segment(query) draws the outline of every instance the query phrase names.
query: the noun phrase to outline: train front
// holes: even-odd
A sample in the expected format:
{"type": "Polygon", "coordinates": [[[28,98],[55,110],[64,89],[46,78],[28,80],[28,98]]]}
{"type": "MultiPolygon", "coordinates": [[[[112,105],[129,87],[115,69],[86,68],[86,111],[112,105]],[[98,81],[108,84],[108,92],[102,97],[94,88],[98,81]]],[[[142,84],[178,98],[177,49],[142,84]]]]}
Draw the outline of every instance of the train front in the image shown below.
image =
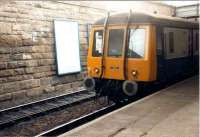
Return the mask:
{"type": "Polygon", "coordinates": [[[88,76],[84,81],[84,85],[88,90],[92,90],[101,95],[107,95],[110,97],[117,99],[123,98],[130,97],[134,96],[138,91],[139,83],[151,81],[155,80],[155,68],[156,64],[155,59],[155,27],[152,25],[136,24],[129,22],[128,26],[126,22],[123,23],[115,22],[106,24],[107,23],[98,24],[93,26],[90,35],[90,45],[89,45],[87,62],[88,76]]]}

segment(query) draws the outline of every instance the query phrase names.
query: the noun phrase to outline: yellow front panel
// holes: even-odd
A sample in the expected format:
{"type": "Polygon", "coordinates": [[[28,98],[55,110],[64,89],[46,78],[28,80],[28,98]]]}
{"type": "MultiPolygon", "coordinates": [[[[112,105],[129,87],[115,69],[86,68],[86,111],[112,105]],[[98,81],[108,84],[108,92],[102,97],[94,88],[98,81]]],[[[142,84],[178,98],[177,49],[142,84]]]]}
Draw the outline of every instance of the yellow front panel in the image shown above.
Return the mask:
{"type": "MultiPolygon", "coordinates": [[[[138,58],[140,59],[134,58],[128,58],[127,61],[127,65],[126,69],[127,75],[129,80],[142,81],[151,81],[156,80],[156,71],[157,66],[156,61],[157,63],[156,54],[156,47],[155,26],[151,25],[140,25],[139,28],[143,28],[146,30],[145,49],[145,54],[144,58],[138,58]],[[137,71],[137,76],[133,76],[131,71],[137,71]]],[[[104,60],[104,67],[105,65],[103,76],[102,78],[110,79],[125,80],[124,76],[123,63],[123,54],[122,57],[108,57],[105,53],[104,60]]],[[[101,73],[95,73],[95,68],[97,68],[101,71],[101,58],[103,57],[92,57],[92,50],[93,36],[91,36],[90,39],[90,44],[88,56],[88,72],[89,76],[94,77],[99,77],[101,73]]],[[[108,33],[106,36],[105,49],[106,54],[107,52],[108,44],[107,39],[108,41],[108,33]]],[[[117,28],[117,26],[111,27],[108,28],[117,28]]],[[[121,24],[118,28],[122,28],[121,24]]],[[[133,25],[129,27],[136,27],[133,25]]],[[[94,29],[92,32],[93,33],[94,29]]]]}
{"type": "Polygon", "coordinates": [[[124,79],[123,70],[123,59],[121,58],[113,58],[109,57],[108,59],[108,57],[106,58],[105,67],[104,78],[111,79],[115,79],[122,80],[124,79]]]}

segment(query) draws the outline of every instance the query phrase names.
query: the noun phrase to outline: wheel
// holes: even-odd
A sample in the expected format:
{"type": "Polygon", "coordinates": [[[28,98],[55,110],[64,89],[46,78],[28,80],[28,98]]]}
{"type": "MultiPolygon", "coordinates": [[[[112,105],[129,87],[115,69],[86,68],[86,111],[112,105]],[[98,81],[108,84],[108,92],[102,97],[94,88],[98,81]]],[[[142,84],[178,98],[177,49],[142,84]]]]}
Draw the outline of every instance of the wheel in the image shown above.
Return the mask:
{"type": "Polygon", "coordinates": [[[89,91],[96,89],[95,88],[95,80],[94,79],[90,77],[86,77],[83,82],[83,86],[89,91]]]}
{"type": "Polygon", "coordinates": [[[131,97],[135,95],[136,95],[136,94],[138,90],[138,85],[135,81],[131,81],[127,80],[128,81],[124,81],[123,86],[123,92],[126,96],[131,97]]]}

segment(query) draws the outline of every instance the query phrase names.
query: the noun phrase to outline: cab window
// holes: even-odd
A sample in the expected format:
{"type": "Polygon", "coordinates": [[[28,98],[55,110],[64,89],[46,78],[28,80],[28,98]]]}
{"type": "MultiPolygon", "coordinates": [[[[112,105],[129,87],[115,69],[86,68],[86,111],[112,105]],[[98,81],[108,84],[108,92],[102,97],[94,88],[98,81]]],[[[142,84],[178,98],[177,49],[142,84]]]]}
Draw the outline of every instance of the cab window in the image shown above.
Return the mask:
{"type": "Polygon", "coordinates": [[[101,56],[102,56],[102,52],[103,40],[103,30],[96,30],[94,33],[93,47],[92,56],[96,57],[101,56]]]}
{"type": "Polygon", "coordinates": [[[114,30],[110,30],[109,33],[108,49],[108,56],[112,56],[117,57],[122,56],[123,41],[124,39],[124,29],[112,29],[114,30]]]}
{"type": "Polygon", "coordinates": [[[130,30],[129,37],[130,35],[129,40],[129,42],[128,57],[133,58],[143,58],[145,53],[145,29],[130,29],[129,32],[130,30]]]}

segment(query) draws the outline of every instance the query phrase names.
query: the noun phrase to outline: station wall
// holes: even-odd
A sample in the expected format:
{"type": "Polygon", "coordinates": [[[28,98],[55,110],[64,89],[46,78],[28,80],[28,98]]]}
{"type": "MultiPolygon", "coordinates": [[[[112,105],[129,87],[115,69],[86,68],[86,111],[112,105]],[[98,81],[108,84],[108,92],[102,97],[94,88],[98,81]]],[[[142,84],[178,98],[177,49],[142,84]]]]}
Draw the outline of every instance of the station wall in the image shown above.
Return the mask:
{"type": "MultiPolygon", "coordinates": [[[[86,59],[88,44],[87,25],[92,23],[99,18],[104,17],[107,11],[103,4],[101,5],[100,3],[84,1],[85,2],[73,1],[12,1],[1,1],[0,4],[0,101],[20,98],[25,97],[30,97],[46,93],[51,93],[53,92],[74,89],[82,85],[82,81],[86,68],[86,59]],[[53,19],[66,19],[79,22],[80,43],[81,55],[82,73],[62,76],[57,76],[56,73],[55,52],[55,48],[53,28],[53,19]]],[[[171,10],[170,8],[166,9],[164,10],[171,10]]]]}
{"type": "Polygon", "coordinates": [[[73,21],[77,21],[79,24],[80,44],[81,54],[81,62],[83,71],[85,71],[86,65],[87,45],[88,47],[87,36],[87,24],[92,23],[98,18],[104,16],[106,11],[103,8],[93,7],[87,2],[75,2],[31,1],[12,1],[8,2],[2,1],[0,3],[0,100],[4,100],[14,98],[26,96],[33,96],[48,92],[60,91],[78,87],[81,86],[82,74],[67,75],[58,77],[56,74],[55,53],[54,43],[53,22],[54,19],[69,19],[73,21]]]}

